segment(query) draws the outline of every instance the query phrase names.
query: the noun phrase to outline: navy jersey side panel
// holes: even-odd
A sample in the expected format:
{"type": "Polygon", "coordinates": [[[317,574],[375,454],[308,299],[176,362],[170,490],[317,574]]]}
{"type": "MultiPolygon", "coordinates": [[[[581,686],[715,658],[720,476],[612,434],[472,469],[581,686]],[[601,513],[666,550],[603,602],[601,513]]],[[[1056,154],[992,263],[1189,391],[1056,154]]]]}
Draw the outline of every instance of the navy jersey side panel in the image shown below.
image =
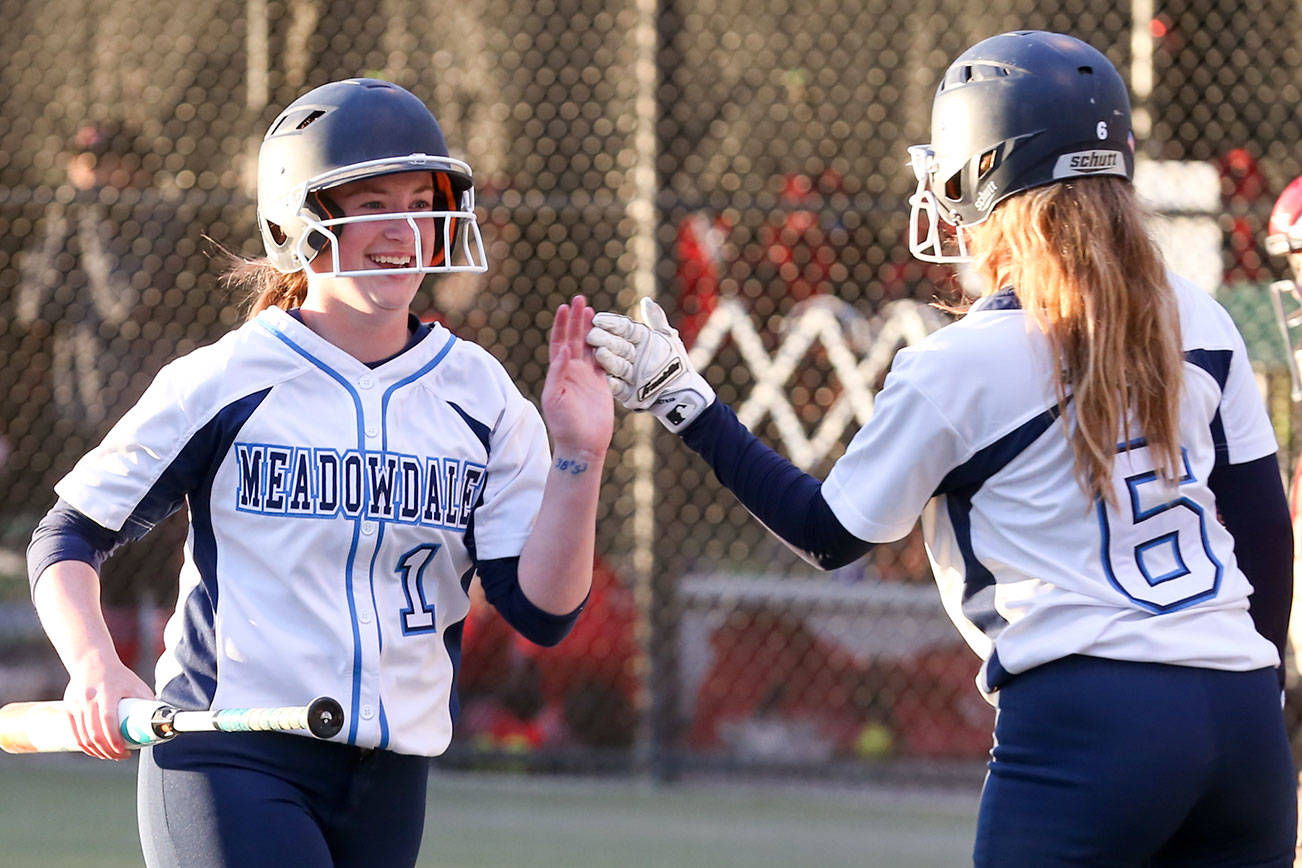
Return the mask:
{"type": "Polygon", "coordinates": [[[210,512],[213,479],[222,460],[228,453],[240,429],[271,391],[266,389],[238,400],[224,408],[192,438],[142,502],[142,509],[170,502],[177,503],[183,495],[189,498],[193,560],[200,574],[200,580],[183,605],[182,636],[175,649],[175,657],[183,672],[158,690],[160,699],[184,708],[210,708],[216,691],[215,613],[218,600],[217,569],[218,552],[210,512]]]}

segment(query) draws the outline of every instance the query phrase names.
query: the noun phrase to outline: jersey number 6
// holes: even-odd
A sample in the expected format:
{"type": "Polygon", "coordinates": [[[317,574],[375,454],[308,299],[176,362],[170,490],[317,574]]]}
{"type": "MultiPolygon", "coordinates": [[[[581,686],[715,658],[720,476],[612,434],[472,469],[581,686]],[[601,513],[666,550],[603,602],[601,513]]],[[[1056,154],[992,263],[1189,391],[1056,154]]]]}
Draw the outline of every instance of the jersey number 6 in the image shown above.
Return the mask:
{"type": "Polygon", "coordinates": [[[1119,508],[1113,509],[1101,501],[1096,505],[1102,541],[1101,554],[1104,571],[1112,585],[1141,607],[1156,614],[1181,609],[1217,594],[1224,568],[1208,544],[1205,508],[1181,493],[1180,487],[1195,481],[1185,451],[1180,452],[1184,473],[1174,488],[1157,476],[1150,451],[1142,439],[1118,451],[1114,473],[1119,508]]]}

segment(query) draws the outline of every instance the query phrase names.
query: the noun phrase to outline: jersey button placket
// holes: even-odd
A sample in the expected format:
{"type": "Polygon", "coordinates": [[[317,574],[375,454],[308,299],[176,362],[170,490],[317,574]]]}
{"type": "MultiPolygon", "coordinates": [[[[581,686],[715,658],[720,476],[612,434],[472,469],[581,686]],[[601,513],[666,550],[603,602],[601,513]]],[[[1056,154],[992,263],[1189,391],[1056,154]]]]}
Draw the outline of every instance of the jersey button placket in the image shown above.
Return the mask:
{"type": "MultiPolygon", "coordinates": [[[[379,616],[371,606],[370,594],[362,593],[357,601],[357,623],[364,628],[369,648],[362,690],[362,703],[358,709],[364,730],[378,738],[378,730],[374,729],[378,716],[378,697],[380,646],[379,616]]],[[[361,448],[368,453],[381,451],[383,430],[381,423],[383,390],[378,379],[370,374],[363,374],[355,380],[362,408],[361,431],[365,438],[361,448]]],[[[359,572],[355,583],[358,588],[370,588],[374,579],[366,566],[374,561],[375,549],[380,543],[381,522],[368,517],[364,508],[359,528],[362,541],[358,560],[359,572]]],[[[367,484],[368,509],[370,494],[367,484]]]]}

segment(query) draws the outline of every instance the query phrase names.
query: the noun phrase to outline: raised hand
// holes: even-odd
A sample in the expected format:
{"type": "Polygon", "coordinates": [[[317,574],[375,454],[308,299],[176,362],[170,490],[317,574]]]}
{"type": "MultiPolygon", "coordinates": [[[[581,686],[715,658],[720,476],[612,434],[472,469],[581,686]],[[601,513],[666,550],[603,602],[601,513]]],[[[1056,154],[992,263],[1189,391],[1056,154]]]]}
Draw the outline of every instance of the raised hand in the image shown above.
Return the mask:
{"type": "Polygon", "coordinates": [[[649,410],[671,431],[680,432],[715,400],[715,393],[708,383],[693,367],[677,331],[671,327],[662,309],[650,298],[643,298],[641,304],[642,323],[618,314],[597,313],[586,342],[596,349],[595,358],[607,376],[611,392],[628,410],[649,410]]]}
{"type": "Polygon", "coordinates": [[[603,371],[596,363],[593,352],[585,345],[585,338],[592,326],[594,311],[588,307],[584,296],[576,295],[570,304],[562,304],[557,310],[549,341],[549,367],[542,395],[542,412],[558,455],[563,451],[577,451],[589,456],[604,455],[613,434],[613,404],[603,371]]]}

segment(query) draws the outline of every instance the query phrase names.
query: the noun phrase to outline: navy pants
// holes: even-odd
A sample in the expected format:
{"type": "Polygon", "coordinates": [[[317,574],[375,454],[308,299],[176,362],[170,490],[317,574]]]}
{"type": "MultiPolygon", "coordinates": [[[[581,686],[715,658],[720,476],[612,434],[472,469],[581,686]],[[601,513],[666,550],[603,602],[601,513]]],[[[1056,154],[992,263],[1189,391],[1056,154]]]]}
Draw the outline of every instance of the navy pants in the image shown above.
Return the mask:
{"type": "Polygon", "coordinates": [[[1293,866],[1296,829],[1296,778],[1283,722],[1278,683],[1273,670],[1235,672],[1072,656],[1016,676],[1000,690],[994,749],[980,808],[974,859],[977,866],[1182,866],[1293,866]]]}
{"type": "Polygon", "coordinates": [[[146,864],[152,868],[200,868],[278,866],[384,868],[415,865],[423,831],[429,763],[428,758],[360,748],[281,733],[205,733],[188,735],[141,751],[138,781],[138,820],[146,864]]]}

